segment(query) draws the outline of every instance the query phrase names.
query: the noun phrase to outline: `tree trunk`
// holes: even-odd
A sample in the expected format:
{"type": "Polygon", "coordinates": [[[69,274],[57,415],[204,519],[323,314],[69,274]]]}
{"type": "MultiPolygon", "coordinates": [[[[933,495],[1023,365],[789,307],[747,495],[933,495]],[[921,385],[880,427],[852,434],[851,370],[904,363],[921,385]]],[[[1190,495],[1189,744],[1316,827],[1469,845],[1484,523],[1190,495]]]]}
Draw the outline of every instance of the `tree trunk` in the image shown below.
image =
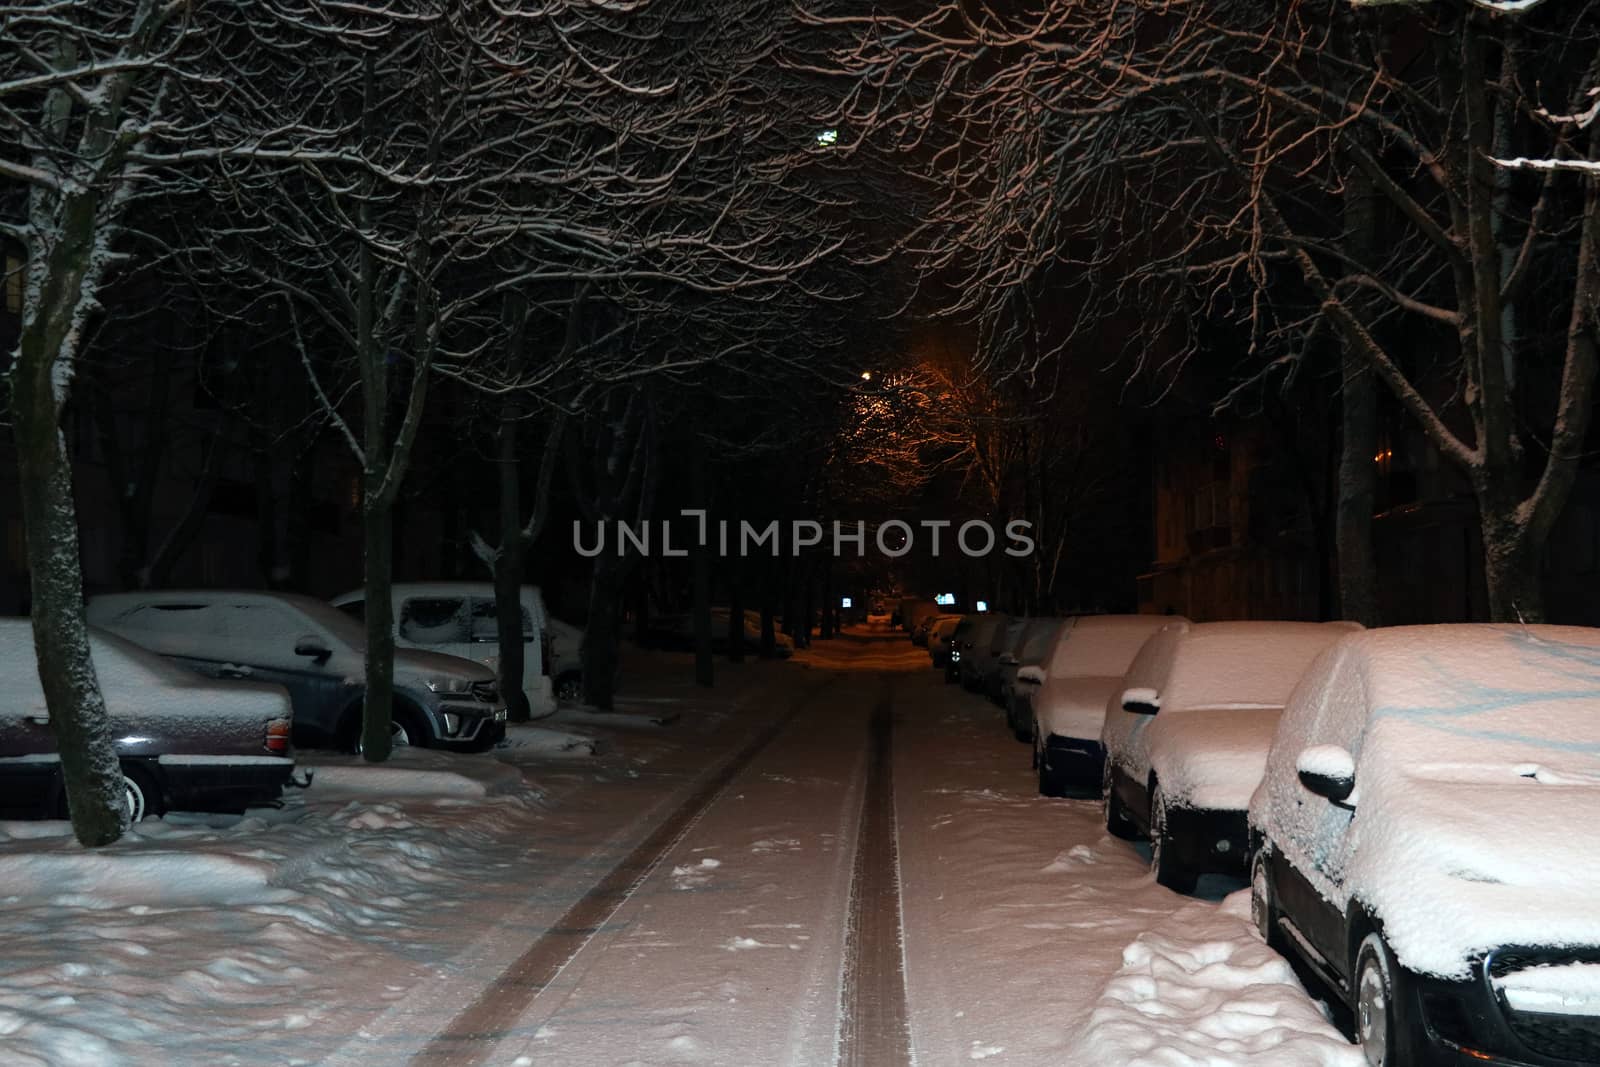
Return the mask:
{"type": "Polygon", "coordinates": [[[520,492],[520,468],[518,448],[518,412],[516,403],[508,398],[502,406],[498,461],[500,526],[499,547],[494,556],[494,568],[500,689],[511,721],[526,722],[531,716],[531,709],[524,693],[525,651],[521,605],[523,543],[520,492]]]}
{"type": "Polygon", "coordinates": [[[1495,517],[1485,512],[1481,520],[1490,621],[1537,623],[1545,620],[1540,562],[1542,545],[1537,545],[1514,520],[1495,517]]]}
{"type": "MultiPolygon", "coordinates": [[[[366,650],[366,688],[362,726],[362,750],[365,761],[375,763],[385,761],[391,754],[391,729],[393,714],[394,623],[392,605],[392,506],[377,493],[375,485],[368,487],[363,513],[366,650]]],[[[382,481],[381,475],[368,471],[368,478],[374,482],[382,481]]]]}
{"type": "Polygon", "coordinates": [[[711,584],[710,551],[708,547],[698,547],[694,550],[693,565],[693,580],[694,614],[693,625],[695,652],[695,682],[702,687],[711,687],[714,683],[714,666],[712,644],[712,627],[710,598],[711,584]]]}
{"type": "Polygon", "coordinates": [[[1340,617],[1371,627],[1380,623],[1377,589],[1377,570],[1372,535],[1375,500],[1378,436],[1376,384],[1364,357],[1346,348],[1343,358],[1342,435],[1335,531],[1340,617]]]}
{"type": "Polygon", "coordinates": [[[51,727],[57,743],[69,811],[76,839],[87,848],[114,843],[126,830],[128,811],[123,778],[113,743],[112,728],[93,665],[83,604],[83,586],[70,461],[60,429],[60,397],[53,379],[60,341],[48,336],[50,323],[42,310],[22,337],[12,382],[12,407],[32,604],[32,624],[38,669],[51,727]]]}
{"type": "Polygon", "coordinates": [[[742,582],[742,568],[737,558],[731,558],[726,561],[729,570],[728,587],[729,613],[727,631],[728,656],[729,662],[743,662],[745,653],[745,629],[744,606],[742,582]]]}
{"type": "Polygon", "coordinates": [[[775,565],[769,560],[764,560],[763,565],[763,574],[761,584],[761,629],[759,655],[763,658],[773,658],[776,654],[776,634],[774,612],[775,585],[774,574],[775,565]]]}
{"type": "Polygon", "coordinates": [[[590,592],[588,619],[581,650],[585,702],[597,709],[612,710],[614,702],[614,688],[620,633],[620,604],[623,593],[623,570],[620,559],[613,553],[604,551],[595,557],[590,592]]]}
{"type": "MultiPolygon", "coordinates": [[[[697,539],[692,561],[693,609],[693,632],[695,655],[695,684],[708,688],[714,686],[714,664],[712,647],[711,596],[711,549],[709,544],[699,544],[700,539],[709,542],[710,538],[697,539]]],[[[690,441],[692,487],[695,503],[708,516],[703,521],[709,527],[710,494],[704,443],[694,434],[690,441]]]]}

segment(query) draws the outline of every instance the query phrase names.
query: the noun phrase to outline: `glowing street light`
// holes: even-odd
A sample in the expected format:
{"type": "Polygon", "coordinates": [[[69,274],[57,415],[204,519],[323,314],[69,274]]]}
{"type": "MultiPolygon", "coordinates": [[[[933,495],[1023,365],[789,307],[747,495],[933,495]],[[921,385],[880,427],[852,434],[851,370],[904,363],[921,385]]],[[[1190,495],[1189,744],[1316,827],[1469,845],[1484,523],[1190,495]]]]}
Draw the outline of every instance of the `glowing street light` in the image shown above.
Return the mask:
{"type": "Polygon", "coordinates": [[[818,147],[831,147],[837,145],[839,133],[837,129],[830,128],[823,130],[816,134],[815,140],[818,147]]]}

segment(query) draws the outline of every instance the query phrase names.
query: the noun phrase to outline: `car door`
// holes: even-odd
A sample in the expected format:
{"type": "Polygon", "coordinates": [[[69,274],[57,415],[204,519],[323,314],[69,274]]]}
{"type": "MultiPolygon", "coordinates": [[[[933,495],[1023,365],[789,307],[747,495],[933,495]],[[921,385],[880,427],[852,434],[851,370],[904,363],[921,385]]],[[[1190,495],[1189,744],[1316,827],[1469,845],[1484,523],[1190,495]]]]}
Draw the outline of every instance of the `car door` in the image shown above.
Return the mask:
{"type": "MultiPolygon", "coordinates": [[[[1293,803],[1296,810],[1284,813],[1275,823],[1287,829],[1274,855],[1273,882],[1281,911],[1338,977],[1344,978],[1349,965],[1342,886],[1349,852],[1352,811],[1312,792],[1296,782],[1293,803]]],[[[1352,706],[1364,689],[1349,657],[1335,656],[1302,682],[1315,700],[1306,745],[1337,745],[1356,752],[1366,716],[1352,706]]],[[[1298,751],[1283,753],[1290,760],[1298,759],[1298,751]]]]}
{"type": "Polygon", "coordinates": [[[301,744],[334,740],[341,713],[362,685],[361,658],[288,604],[250,600],[224,603],[219,611],[225,628],[227,657],[216,672],[218,677],[256,680],[282,685],[289,691],[294,713],[294,729],[301,744]],[[307,646],[321,648],[326,656],[297,651],[307,646]]]}

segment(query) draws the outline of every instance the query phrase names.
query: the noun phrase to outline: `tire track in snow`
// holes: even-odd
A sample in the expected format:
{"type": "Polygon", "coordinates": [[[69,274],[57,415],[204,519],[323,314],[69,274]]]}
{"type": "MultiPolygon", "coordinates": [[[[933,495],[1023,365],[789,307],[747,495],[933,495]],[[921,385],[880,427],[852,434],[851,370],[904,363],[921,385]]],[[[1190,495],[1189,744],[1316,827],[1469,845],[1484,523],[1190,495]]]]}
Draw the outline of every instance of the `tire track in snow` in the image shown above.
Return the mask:
{"type": "Polygon", "coordinates": [[[851,896],[850,922],[841,995],[839,1067],[901,1067],[913,1064],[907,1014],[898,852],[892,782],[892,743],[891,678],[883,678],[883,694],[873,712],[870,728],[871,746],[851,896]]]}
{"type": "Polygon", "coordinates": [[[468,1005],[410,1061],[419,1067],[462,1067],[484,1063],[537,997],[592,938],[693,826],[734,778],[792,723],[813,699],[838,681],[837,676],[807,689],[785,713],[755,737],[705,781],[647,837],[468,1005]]]}

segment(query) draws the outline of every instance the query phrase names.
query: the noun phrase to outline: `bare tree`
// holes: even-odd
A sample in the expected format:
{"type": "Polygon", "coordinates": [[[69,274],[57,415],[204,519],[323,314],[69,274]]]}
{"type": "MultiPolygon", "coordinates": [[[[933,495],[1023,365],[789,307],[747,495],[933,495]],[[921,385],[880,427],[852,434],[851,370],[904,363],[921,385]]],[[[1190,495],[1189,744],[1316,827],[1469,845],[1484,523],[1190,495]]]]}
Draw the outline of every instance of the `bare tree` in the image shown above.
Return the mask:
{"type": "Polygon", "coordinates": [[[127,207],[154,169],[147,155],[188,132],[168,111],[181,93],[197,48],[188,5],[157,0],[114,0],[94,4],[12,3],[0,15],[0,233],[20,243],[26,254],[22,330],[10,377],[39,673],[58,746],[74,833],[83,845],[106,845],[121,836],[128,817],[122,778],[89,648],[70,461],[59,426],[99,295],[124,246],[127,207]]]}
{"type": "Polygon", "coordinates": [[[1086,320],[1099,308],[1144,306],[1152,324],[1132,335],[1132,366],[1182,365],[1194,348],[1158,342],[1197,317],[1232,314],[1248,329],[1256,374],[1299,362],[1310,330],[1330,329],[1365,364],[1470,486],[1478,507],[1493,618],[1541,618],[1540,554],[1573,484],[1589,424],[1595,372],[1594,188],[1562,189],[1551,166],[1525,180],[1492,160],[1596,158],[1592,124],[1578,152],[1563,116],[1583,116],[1596,83],[1600,30],[1589,12],[1557,14],[1550,5],[1450,3],[1355,12],[1339,2],[1219,5],[1194,3],[1032,5],[999,11],[946,3],[915,19],[839,16],[866,29],[842,63],[855,79],[859,120],[922,146],[950,190],[929,221],[929,263],[961,272],[960,305],[987,323],[987,356],[997,373],[1024,372],[1011,345],[1032,279],[1065,265],[1089,281],[1086,320]],[[1352,171],[1375,190],[1386,240],[1365,250],[1340,221],[1352,171]],[[1449,350],[1445,360],[1420,359],[1416,350],[1449,350]]]}

